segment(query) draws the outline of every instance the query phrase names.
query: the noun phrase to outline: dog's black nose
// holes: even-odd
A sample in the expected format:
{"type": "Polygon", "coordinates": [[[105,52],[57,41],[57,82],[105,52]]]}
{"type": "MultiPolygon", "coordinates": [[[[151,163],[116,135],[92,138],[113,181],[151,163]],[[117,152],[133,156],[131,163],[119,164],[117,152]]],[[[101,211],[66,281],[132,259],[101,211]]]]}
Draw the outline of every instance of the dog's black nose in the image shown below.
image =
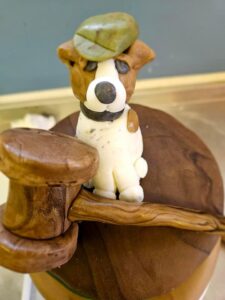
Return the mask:
{"type": "Polygon", "coordinates": [[[112,103],[115,100],[116,96],[116,90],[114,86],[114,85],[109,82],[105,81],[98,83],[95,88],[95,92],[96,96],[101,103],[108,104],[112,103]]]}

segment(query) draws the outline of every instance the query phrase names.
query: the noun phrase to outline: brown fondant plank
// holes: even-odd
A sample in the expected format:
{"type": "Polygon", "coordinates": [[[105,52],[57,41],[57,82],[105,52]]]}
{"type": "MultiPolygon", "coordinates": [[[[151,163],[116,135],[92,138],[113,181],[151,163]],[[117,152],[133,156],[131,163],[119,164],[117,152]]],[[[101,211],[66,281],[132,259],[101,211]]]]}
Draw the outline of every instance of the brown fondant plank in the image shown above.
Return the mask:
{"type": "MultiPolygon", "coordinates": [[[[220,248],[220,241],[218,241],[208,257],[205,260],[193,273],[187,280],[180,285],[172,289],[169,293],[154,297],[148,298],[148,300],[198,300],[203,293],[209,281],[214,269],[217,258],[220,248]]],[[[44,297],[49,300],[59,300],[64,299],[77,300],[88,299],[77,293],[71,292],[70,288],[63,285],[59,281],[45,273],[38,273],[36,274],[32,274],[32,278],[38,288],[41,292],[44,297]],[[53,289],[55,292],[53,295],[51,292],[53,289]]],[[[96,300],[96,297],[91,298],[96,300]]]]}

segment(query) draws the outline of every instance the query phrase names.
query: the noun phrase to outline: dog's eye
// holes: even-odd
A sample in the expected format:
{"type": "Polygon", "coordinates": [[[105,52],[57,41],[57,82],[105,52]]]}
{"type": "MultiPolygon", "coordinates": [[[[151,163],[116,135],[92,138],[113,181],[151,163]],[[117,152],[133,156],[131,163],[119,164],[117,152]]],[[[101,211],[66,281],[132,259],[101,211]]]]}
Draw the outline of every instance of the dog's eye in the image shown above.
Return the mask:
{"type": "Polygon", "coordinates": [[[116,59],[115,64],[117,70],[120,74],[124,74],[128,73],[130,69],[128,64],[124,61],[118,60],[117,61],[116,59]]]}
{"type": "Polygon", "coordinates": [[[75,62],[71,60],[69,60],[69,64],[72,68],[75,64],[75,62]]]}
{"type": "Polygon", "coordinates": [[[97,68],[97,62],[93,61],[88,61],[84,69],[86,71],[91,72],[96,70],[97,68]]]}

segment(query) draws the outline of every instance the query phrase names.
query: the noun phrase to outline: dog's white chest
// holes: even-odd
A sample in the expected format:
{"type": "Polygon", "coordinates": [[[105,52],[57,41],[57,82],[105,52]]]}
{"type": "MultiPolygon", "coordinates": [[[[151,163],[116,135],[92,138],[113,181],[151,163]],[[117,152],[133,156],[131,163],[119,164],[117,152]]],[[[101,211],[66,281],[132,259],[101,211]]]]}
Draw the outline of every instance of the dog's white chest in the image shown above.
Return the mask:
{"type": "Polygon", "coordinates": [[[130,108],[127,104],[122,115],[117,119],[113,121],[99,122],[92,120],[88,118],[81,112],[78,120],[77,131],[76,133],[77,137],[86,143],[94,147],[99,151],[100,161],[107,160],[109,165],[116,163],[122,159],[134,161],[141,155],[143,146],[142,145],[142,141],[141,134],[139,129],[134,133],[130,133],[127,129],[127,119],[128,111],[130,108]]]}
{"type": "Polygon", "coordinates": [[[141,157],[143,150],[143,145],[141,132],[139,127],[135,132],[128,131],[128,126],[131,122],[128,112],[131,108],[126,103],[126,91],[120,80],[116,69],[114,60],[110,59],[99,63],[96,73],[95,79],[90,83],[87,91],[86,100],[81,106],[81,110],[78,121],[76,134],[79,139],[97,149],[99,154],[99,166],[96,175],[91,179],[91,184],[94,188],[94,193],[109,198],[116,199],[116,190],[120,193],[119,198],[123,200],[132,201],[142,201],[144,197],[143,190],[140,184],[140,179],[146,175],[148,167],[146,161],[141,157]],[[123,110],[123,112],[116,120],[114,117],[123,110]],[[114,121],[103,121],[103,116],[108,119],[114,121]]]}

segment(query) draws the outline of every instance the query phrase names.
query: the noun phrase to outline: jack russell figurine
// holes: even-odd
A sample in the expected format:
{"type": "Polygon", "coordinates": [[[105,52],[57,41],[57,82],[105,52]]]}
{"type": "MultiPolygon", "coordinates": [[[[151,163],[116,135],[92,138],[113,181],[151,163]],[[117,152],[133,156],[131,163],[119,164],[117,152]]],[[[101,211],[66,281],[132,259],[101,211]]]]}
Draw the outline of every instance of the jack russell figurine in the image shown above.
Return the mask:
{"type": "Polygon", "coordinates": [[[116,193],[119,192],[119,200],[143,202],[144,196],[143,189],[140,184],[140,178],[144,178],[148,171],[148,164],[142,156],[143,150],[143,142],[137,114],[128,104],[135,87],[137,73],[141,67],[155,57],[154,51],[141,41],[137,40],[138,32],[138,25],[133,17],[125,13],[117,12],[89,18],[82,23],[77,30],[73,39],[61,45],[58,49],[59,58],[69,67],[72,88],[75,95],[80,101],[81,110],[78,121],[76,135],[81,140],[97,149],[100,159],[98,171],[91,181],[85,185],[89,187],[94,187],[94,193],[107,198],[116,199],[116,193]]]}

